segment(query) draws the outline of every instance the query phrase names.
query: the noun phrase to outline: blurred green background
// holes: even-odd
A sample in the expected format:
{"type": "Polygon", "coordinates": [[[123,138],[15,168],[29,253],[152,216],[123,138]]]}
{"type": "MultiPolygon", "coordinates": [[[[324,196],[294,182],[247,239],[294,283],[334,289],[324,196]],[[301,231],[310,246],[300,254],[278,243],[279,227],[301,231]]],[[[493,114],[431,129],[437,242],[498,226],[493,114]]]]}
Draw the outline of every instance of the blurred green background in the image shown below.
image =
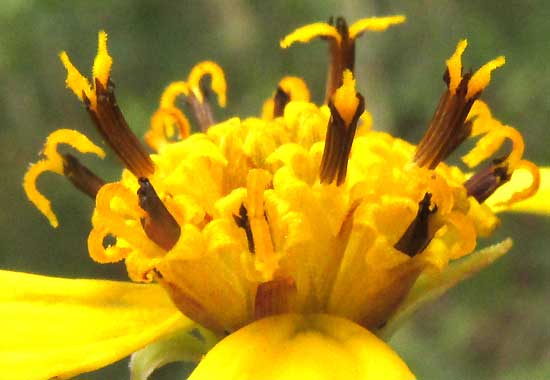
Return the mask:
{"type": "MultiPolygon", "coordinates": [[[[173,2],[153,1],[57,1],[3,0],[0,5],[0,156],[2,193],[0,209],[0,268],[69,277],[126,278],[124,265],[97,265],[90,260],[85,249],[93,204],[62,178],[53,174],[43,176],[38,186],[51,199],[62,226],[52,230],[43,216],[26,200],[20,184],[29,162],[34,162],[46,136],[57,128],[76,128],[99,140],[85,111],[73,94],[64,88],[65,72],[56,55],[65,48],[78,68],[88,75],[96,49],[97,30],[104,29],[110,33],[109,49],[115,60],[112,77],[117,85],[118,100],[136,134],[143,135],[164,86],[172,80],[184,79],[194,63],[206,59],[216,60],[225,70],[228,82],[228,108],[216,111],[218,117],[259,114],[263,100],[275,89],[278,79],[285,74],[304,76],[317,102],[322,100],[327,63],[326,44],[318,41],[281,51],[277,45],[280,38],[302,24],[325,20],[332,15],[344,15],[350,22],[365,16],[404,13],[408,22],[383,33],[365,34],[357,44],[357,75],[359,87],[374,118],[376,128],[387,130],[416,143],[425,129],[441,93],[444,62],[462,37],[470,39],[464,60],[466,68],[474,68],[503,53],[508,63],[493,76],[493,82],[484,95],[498,118],[518,128],[525,136],[527,157],[541,164],[550,164],[548,121],[550,106],[550,46],[550,3],[543,1],[330,1],[271,1],[213,0],[173,2]]],[[[418,314],[393,338],[392,344],[420,379],[550,379],[550,257],[548,253],[550,218],[519,215],[502,215],[502,228],[492,241],[480,241],[481,246],[512,235],[516,245],[507,257],[418,314]]],[[[104,162],[84,156],[83,161],[107,179],[116,179],[120,167],[111,154],[104,162]]],[[[99,379],[128,379],[125,361],[87,376],[99,379]]],[[[152,378],[183,378],[175,375],[182,368],[172,366],[152,378]]]]}

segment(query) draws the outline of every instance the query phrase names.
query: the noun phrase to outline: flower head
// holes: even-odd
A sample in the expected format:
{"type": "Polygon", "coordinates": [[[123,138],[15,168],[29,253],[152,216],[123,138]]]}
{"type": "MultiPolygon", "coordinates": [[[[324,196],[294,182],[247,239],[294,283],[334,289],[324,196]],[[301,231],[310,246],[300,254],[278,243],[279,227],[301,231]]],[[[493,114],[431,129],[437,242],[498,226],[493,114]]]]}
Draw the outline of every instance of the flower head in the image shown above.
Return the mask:
{"type": "MultiPolygon", "coordinates": [[[[533,196],[541,183],[538,167],[523,158],[524,142],[518,131],[497,121],[480,98],[494,70],[504,64],[503,56],[490,61],[473,73],[463,73],[461,60],[467,41],[461,41],[445,66],[445,89],[424,137],[417,146],[372,128],[372,116],[367,112],[369,95],[361,95],[354,78],[354,51],[357,38],[367,31],[379,31],[404,21],[404,16],[362,19],[348,27],[343,18],[301,27],[281,40],[282,47],[320,37],[329,41],[331,59],[324,105],[311,104],[308,88],[299,77],[283,77],[273,96],[264,103],[262,118],[233,118],[216,123],[208,94],[201,81],[207,75],[220,106],[226,106],[226,82],[221,67],[207,60],[194,67],[186,81],[173,82],[166,88],[145,138],[152,154],[132,132],[118,106],[110,73],[112,60],[107,51],[107,35],[101,31],[91,86],[72,64],[65,52],[60,57],[67,70],[67,86],[83,101],[94,124],[125,167],[118,182],[106,183],[71,156],[57,153],[57,144],[69,144],[81,152],[104,156],[103,150],[76,131],[58,130],[46,140],[43,160],[31,166],[23,182],[28,197],[55,227],[58,222],[46,198],[36,190],[36,178],[46,170],[64,175],[96,201],[88,243],[90,256],[101,264],[124,260],[130,278],[136,282],[158,282],[182,314],[219,335],[232,334],[208,355],[193,378],[214,378],[227,354],[248,339],[255,348],[245,355],[236,371],[263,378],[282,376],[309,347],[320,347],[320,356],[338,351],[344,364],[351,357],[357,366],[356,378],[372,378],[392,372],[398,379],[411,377],[410,372],[373,333],[383,336],[434,289],[433,280],[441,282],[437,289],[446,288],[505,253],[510,246],[507,241],[453,267],[453,262],[473,253],[479,237],[489,236],[498,225],[495,208],[504,209],[533,196]],[[264,344],[286,344],[296,332],[310,329],[325,337],[303,334],[295,345],[297,353],[279,357],[280,373],[254,362],[251,355],[264,344]],[[492,157],[491,164],[471,175],[443,162],[466,138],[482,136],[463,160],[471,168],[492,157]],[[348,346],[362,353],[350,356],[321,342],[329,337],[345,342],[354,335],[362,336],[348,346]],[[200,132],[191,133],[190,121],[176,104],[177,96],[184,96],[200,132]],[[388,366],[368,366],[364,349],[375,351],[388,366]],[[493,157],[506,140],[512,141],[512,150],[502,157],[493,157]],[[509,186],[510,195],[504,199],[497,193],[509,186]],[[257,342],[265,331],[278,331],[257,342]],[[487,203],[494,196],[498,198],[492,209],[487,203]],[[108,237],[115,237],[113,245],[104,244],[108,237]]],[[[316,358],[299,368],[304,377],[316,358]]]]}

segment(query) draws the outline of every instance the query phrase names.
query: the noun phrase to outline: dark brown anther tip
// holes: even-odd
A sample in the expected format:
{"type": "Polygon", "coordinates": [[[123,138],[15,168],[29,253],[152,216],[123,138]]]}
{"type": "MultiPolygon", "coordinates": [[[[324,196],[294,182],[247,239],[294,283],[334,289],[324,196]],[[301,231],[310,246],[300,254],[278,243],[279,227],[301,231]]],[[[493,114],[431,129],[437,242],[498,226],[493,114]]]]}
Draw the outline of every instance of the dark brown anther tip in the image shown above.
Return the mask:
{"type": "Polygon", "coordinates": [[[325,97],[325,102],[328,103],[336,90],[342,85],[342,79],[344,71],[347,69],[353,72],[354,70],[355,54],[355,40],[349,38],[349,31],[347,23],[344,18],[339,16],[335,19],[331,17],[329,20],[329,24],[333,25],[341,36],[341,42],[337,43],[334,39],[328,39],[329,43],[329,50],[330,60],[325,97]]]}
{"type": "Polygon", "coordinates": [[[338,16],[335,21],[334,25],[337,30],[342,37],[343,38],[349,38],[349,32],[348,25],[344,17],[342,16],[338,16]]]}
{"type": "Polygon", "coordinates": [[[144,147],[129,127],[117,103],[114,92],[114,85],[110,80],[105,87],[96,77],[95,84],[96,99],[97,103],[95,109],[91,107],[90,100],[83,94],[84,103],[90,116],[103,138],[121,160],[127,169],[131,171],[136,177],[146,177],[150,175],[154,172],[154,167],[153,163],[144,147]]]}
{"type": "Polygon", "coordinates": [[[477,172],[464,183],[464,187],[466,188],[468,196],[472,196],[480,203],[482,203],[490,196],[501,186],[510,180],[511,176],[506,159],[502,158],[493,160],[492,164],[477,172]]]}
{"type": "Polygon", "coordinates": [[[248,245],[249,252],[255,254],[255,246],[254,241],[247,210],[243,203],[240,205],[239,211],[239,215],[233,215],[233,218],[238,227],[243,229],[245,231],[248,245]]]}
{"type": "Polygon", "coordinates": [[[280,86],[278,86],[273,100],[274,102],[273,116],[274,118],[278,117],[283,116],[285,107],[289,103],[291,99],[290,94],[289,94],[283,90],[280,86]]]}
{"type": "Polygon", "coordinates": [[[430,216],[437,211],[437,205],[431,206],[431,201],[432,193],[427,192],[419,203],[419,207],[416,216],[400,239],[393,247],[411,257],[423,251],[432,239],[434,234],[430,231],[430,216]]]}
{"type": "Polygon", "coordinates": [[[139,187],[137,192],[139,205],[148,215],[140,220],[146,234],[151,240],[168,252],[176,244],[180,236],[181,230],[179,225],[158,196],[150,181],[146,178],[142,177],[138,179],[139,187]]]}
{"type": "Polygon", "coordinates": [[[324,150],[320,168],[320,183],[329,184],[335,182],[339,186],[344,183],[347,172],[347,167],[353,141],[359,119],[365,108],[365,104],[364,99],[360,93],[355,94],[359,100],[359,103],[351,122],[347,125],[332,102],[328,102],[331,113],[331,117],[328,124],[324,150]]]}
{"type": "Polygon", "coordinates": [[[63,164],[63,173],[68,180],[79,190],[94,200],[99,190],[106,182],[79,162],[72,154],[62,154],[63,164]]]}

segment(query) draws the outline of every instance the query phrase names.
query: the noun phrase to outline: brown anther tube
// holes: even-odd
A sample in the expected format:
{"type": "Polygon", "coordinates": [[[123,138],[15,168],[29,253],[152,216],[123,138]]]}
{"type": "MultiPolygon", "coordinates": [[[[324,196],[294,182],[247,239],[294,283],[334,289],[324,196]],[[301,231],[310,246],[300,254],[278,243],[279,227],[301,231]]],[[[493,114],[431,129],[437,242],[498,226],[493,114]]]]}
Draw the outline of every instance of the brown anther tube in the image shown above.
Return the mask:
{"type": "MultiPolygon", "coordinates": [[[[454,95],[451,94],[449,90],[445,91],[440,100],[428,129],[426,133],[418,145],[415,155],[414,160],[420,167],[426,167],[433,170],[439,163],[447,158],[471,133],[471,122],[465,123],[465,120],[475,100],[479,97],[480,93],[466,100],[466,96],[470,74],[465,74],[454,95]]],[[[448,73],[445,78],[448,83],[448,73]]]]}
{"type": "Polygon", "coordinates": [[[328,102],[331,113],[331,117],[328,124],[324,150],[320,168],[320,179],[321,183],[329,184],[335,181],[338,186],[344,183],[346,177],[348,161],[353,141],[359,118],[364,111],[365,105],[364,99],[358,92],[356,95],[359,100],[359,104],[349,125],[347,125],[332,102],[328,102]]]}
{"type": "Polygon", "coordinates": [[[289,102],[291,99],[290,94],[286,93],[281,87],[277,87],[277,89],[273,100],[274,102],[273,116],[274,118],[278,117],[283,116],[285,107],[289,102]]]}
{"type": "Polygon", "coordinates": [[[201,86],[202,102],[191,92],[185,99],[186,104],[188,105],[198,125],[201,132],[205,132],[211,126],[215,124],[214,114],[212,108],[210,101],[208,97],[209,95],[208,91],[201,86]]]}
{"type": "Polygon", "coordinates": [[[427,192],[419,203],[419,207],[416,216],[400,239],[393,247],[411,257],[412,257],[424,250],[433,237],[433,233],[431,233],[429,224],[430,220],[430,215],[437,211],[437,206],[435,205],[431,209],[431,193],[427,192]]]}
{"type": "Polygon", "coordinates": [[[333,18],[329,19],[329,24],[334,25],[341,37],[341,42],[339,43],[331,38],[329,41],[329,50],[330,60],[325,97],[325,103],[329,102],[336,89],[342,86],[342,82],[343,72],[348,68],[353,74],[355,57],[355,40],[349,38],[349,33],[347,23],[343,17],[337,17],[335,23],[333,18]]]}
{"type": "Polygon", "coordinates": [[[62,154],[63,162],[63,173],[68,180],[79,190],[93,199],[96,197],[98,191],[106,182],[79,162],[72,154],[62,154]]]}
{"type": "Polygon", "coordinates": [[[97,78],[95,84],[95,88],[97,100],[97,106],[95,110],[91,107],[89,99],[83,93],[83,98],[87,109],[90,116],[104,139],[122,161],[127,169],[131,171],[136,177],[149,177],[154,171],[154,165],[144,147],[128,125],[118,105],[115,97],[113,84],[110,82],[106,89],[97,78]]]}
{"type": "Polygon", "coordinates": [[[140,186],[138,190],[139,205],[148,215],[140,220],[146,234],[151,240],[168,252],[176,244],[180,236],[181,230],[179,225],[158,196],[154,188],[147,178],[139,178],[138,181],[140,186]]]}
{"type": "Polygon", "coordinates": [[[473,197],[480,203],[484,202],[487,198],[495,192],[500,186],[509,181],[511,175],[508,171],[508,165],[504,159],[495,159],[492,164],[476,173],[464,183],[468,195],[473,197]]]}

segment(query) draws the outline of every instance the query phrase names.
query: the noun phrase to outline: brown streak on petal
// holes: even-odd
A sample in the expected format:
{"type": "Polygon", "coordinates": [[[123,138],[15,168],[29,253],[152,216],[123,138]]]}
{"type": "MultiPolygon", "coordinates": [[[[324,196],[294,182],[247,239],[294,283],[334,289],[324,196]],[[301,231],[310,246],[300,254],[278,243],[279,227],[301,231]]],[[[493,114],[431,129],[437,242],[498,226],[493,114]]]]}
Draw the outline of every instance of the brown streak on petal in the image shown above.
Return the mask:
{"type": "Polygon", "coordinates": [[[95,199],[98,191],[106,182],[79,162],[72,154],[62,154],[63,162],[63,173],[68,180],[78,189],[93,199],[95,199]]]}
{"type": "Polygon", "coordinates": [[[149,177],[154,171],[154,165],[145,149],[128,125],[118,105],[115,97],[113,84],[110,82],[106,89],[102,84],[96,77],[95,88],[97,99],[97,104],[95,109],[91,108],[89,99],[84,94],[83,99],[89,114],[104,139],[122,161],[127,168],[137,177],[149,177]]]}
{"type": "Polygon", "coordinates": [[[181,230],[179,225],[160,199],[150,182],[145,177],[138,180],[140,186],[138,190],[139,204],[141,208],[147,212],[147,216],[142,218],[141,222],[146,235],[159,246],[168,251],[176,244],[181,234],[181,230]]]}
{"type": "Polygon", "coordinates": [[[297,290],[295,280],[291,277],[281,277],[259,284],[256,292],[255,301],[255,318],[259,319],[267,316],[286,313],[292,310],[297,290]]]}

